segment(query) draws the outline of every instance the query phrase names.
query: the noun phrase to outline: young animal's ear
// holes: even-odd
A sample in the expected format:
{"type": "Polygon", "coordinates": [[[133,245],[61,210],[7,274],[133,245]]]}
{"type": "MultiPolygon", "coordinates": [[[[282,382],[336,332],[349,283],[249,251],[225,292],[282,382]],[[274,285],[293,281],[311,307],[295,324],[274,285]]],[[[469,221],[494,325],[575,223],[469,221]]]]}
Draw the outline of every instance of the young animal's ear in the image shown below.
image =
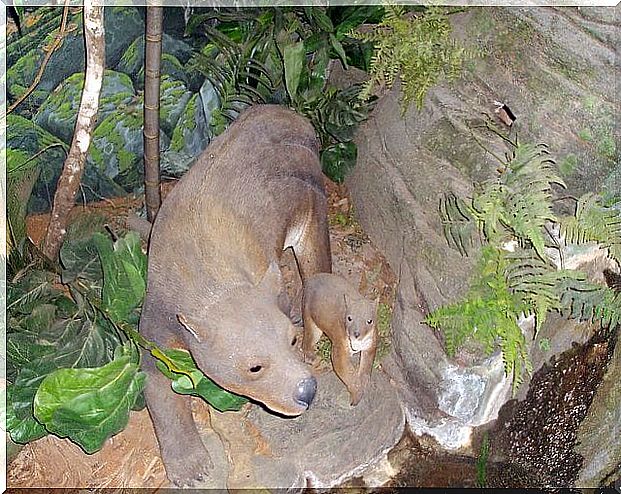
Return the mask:
{"type": "Polygon", "coordinates": [[[258,286],[259,288],[264,289],[272,293],[280,293],[282,286],[282,278],[280,269],[278,265],[275,261],[271,261],[269,265],[267,270],[258,286]]]}

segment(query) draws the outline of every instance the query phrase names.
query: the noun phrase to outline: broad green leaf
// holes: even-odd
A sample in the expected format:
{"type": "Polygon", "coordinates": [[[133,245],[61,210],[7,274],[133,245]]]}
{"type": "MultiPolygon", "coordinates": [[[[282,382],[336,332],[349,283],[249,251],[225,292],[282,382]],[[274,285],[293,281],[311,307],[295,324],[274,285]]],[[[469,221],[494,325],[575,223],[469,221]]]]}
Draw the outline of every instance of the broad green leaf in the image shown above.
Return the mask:
{"type": "Polygon", "coordinates": [[[284,67],[286,88],[292,101],[296,101],[297,91],[305,60],[305,53],[304,42],[301,41],[294,44],[284,46],[283,51],[284,67]]]}
{"type": "Polygon", "coordinates": [[[171,372],[164,363],[158,360],[156,364],[159,370],[165,375],[172,380],[172,387],[174,391],[180,394],[187,394],[200,397],[219,411],[237,411],[248,401],[247,398],[237,395],[225,390],[219,386],[202,373],[197,367],[189,352],[179,349],[166,349],[164,352],[166,356],[173,361],[175,366],[184,373],[171,372]]]}
{"type": "Polygon", "coordinates": [[[88,453],[93,453],[101,448],[106,439],[119,432],[127,425],[129,414],[144,387],[146,375],[139,370],[138,364],[132,362],[130,356],[124,355],[99,368],[61,369],[47,376],[40,385],[34,399],[34,416],[51,432],[63,438],[67,437],[78,444],[88,453]]]}
{"type": "Polygon", "coordinates": [[[310,20],[313,20],[321,30],[332,33],[334,30],[334,26],[329,16],[321,8],[315,7],[305,7],[305,11],[310,20]]]}
{"type": "Polygon", "coordinates": [[[344,49],[341,43],[333,34],[329,35],[331,45],[337,54],[343,65],[346,70],[348,69],[347,57],[344,49]]]}
{"type": "Polygon", "coordinates": [[[123,238],[118,239],[113,245],[106,236],[96,233],[93,238],[96,247],[102,264],[104,275],[104,283],[102,293],[102,307],[114,321],[126,321],[135,309],[141,305],[145,294],[147,263],[146,257],[142,252],[138,235],[134,232],[130,232],[123,238]]]}
{"type": "Polygon", "coordinates": [[[56,277],[52,272],[35,270],[30,272],[16,281],[7,283],[7,303],[6,310],[11,314],[31,314],[35,307],[42,303],[52,302],[63,295],[62,291],[55,285],[56,277]]]}
{"type": "Polygon", "coordinates": [[[90,214],[86,217],[75,221],[68,229],[67,236],[60,250],[60,261],[62,266],[61,279],[64,284],[79,282],[82,289],[86,289],[93,292],[97,297],[101,296],[103,273],[101,264],[93,238],[94,233],[102,230],[105,219],[99,215],[90,214]]]}
{"type": "Polygon", "coordinates": [[[35,386],[17,386],[10,384],[7,387],[6,427],[13,441],[20,444],[24,444],[47,435],[46,428],[33,417],[33,399],[40,381],[38,381],[35,386]]]}

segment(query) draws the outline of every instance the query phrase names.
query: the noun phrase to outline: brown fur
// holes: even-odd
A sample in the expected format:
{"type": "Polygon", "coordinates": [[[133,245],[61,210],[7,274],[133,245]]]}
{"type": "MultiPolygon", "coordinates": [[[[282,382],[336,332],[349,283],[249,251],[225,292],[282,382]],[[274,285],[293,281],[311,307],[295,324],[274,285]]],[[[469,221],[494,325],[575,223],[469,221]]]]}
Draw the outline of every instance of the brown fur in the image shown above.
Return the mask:
{"type": "MultiPolygon", "coordinates": [[[[305,119],[282,107],[264,105],[248,109],[220,136],[213,141],[164,201],[152,230],[149,251],[148,286],[140,327],[144,336],[163,346],[181,338],[203,372],[225,389],[247,396],[284,415],[297,415],[305,411],[313,396],[316,383],[308,366],[301,362],[292,346],[295,330],[288,316],[288,307],[277,263],[284,248],[292,246],[303,280],[317,272],[331,272],[331,261],[327,222],[327,207],[318,155],[319,145],[313,128],[305,119]]],[[[168,477],[177,485],[191,484],[209,472],[211,462],[196,432],[187,398],[170,392],[170,382],[156,370],[151,356],[143,359],[148,378],[145,394],[149,410],[153,419],[168,477]]]]}
{"type": "Polygon", "coordinates": [[[306,361],[311,362],[317,358],[314,353],[315,345],[323,332],[332,342],[331,358],[334,371],[349,390],[352,405],[356,405],[360,400],[369,381],[377,346],[378,335],[376,325],[377,304],[362,297],[357,290],[341,277],[333,274],[321,273],[310,278],[305,282],[303,302],[304,333],[303,348],[306,361]],[[359,362],[355,362],[359,357],[359,362]]]}

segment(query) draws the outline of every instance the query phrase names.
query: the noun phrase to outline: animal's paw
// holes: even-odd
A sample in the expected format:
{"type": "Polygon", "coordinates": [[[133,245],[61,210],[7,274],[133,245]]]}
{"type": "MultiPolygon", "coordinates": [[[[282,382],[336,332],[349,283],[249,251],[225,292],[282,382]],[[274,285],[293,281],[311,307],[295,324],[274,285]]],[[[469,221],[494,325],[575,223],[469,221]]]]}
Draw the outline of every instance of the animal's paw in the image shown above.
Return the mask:
{"type": "Polygon", "coordinates": [[[213,463],[207,451],[202,446],[199,448],[194,448],[172,458],[168,457],[165,461],[165,465],[167,476],[172,483],[177,487],[198,487],[203,482],[210,478],[210,472],[213,468],[213,463]]]}
{"type": "Polygon", "coordinates": [[[351,406],[355,406],[359,403],[362,398],[363,394],[363,390],[364,391],[362,387],[353,387],[353,388],[349,390],[350,396],[350,404],[351,406]]]}

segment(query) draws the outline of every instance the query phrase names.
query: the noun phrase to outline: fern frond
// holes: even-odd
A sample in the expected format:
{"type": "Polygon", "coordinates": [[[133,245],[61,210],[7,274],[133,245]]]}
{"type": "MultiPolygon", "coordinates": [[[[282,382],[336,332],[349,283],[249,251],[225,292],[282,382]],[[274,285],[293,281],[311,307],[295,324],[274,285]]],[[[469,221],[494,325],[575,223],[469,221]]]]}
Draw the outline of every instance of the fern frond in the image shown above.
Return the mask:
{"type": "Polygon", "coordinates": [[[561,301],[564,308],[572,318],[582,321],[599,321],[603,328],[613,330],[621,321],[621,293],[605,286],[584,281],[567,279],[563,286],[561,301]]]}
{"type": "Polygon", "coordinates": [[[560,219],[560,232],[566,243],[582,244],[593,241],[608,249],[609,256],[621,267],[621,209],[606,206],[602,204],[600,195],[587,193],[578,200],[575,216],[560,219]]]}
{"type": "Polygon", "coordinates": [[[368,98],[376,87],[386,86],[391,88],[399,75],[402,83],[402,114],[413,101],[419,109],[422,106],[425,95],[429,88],[441,79],[453,79],[459,74],[463,62],[470,54],[458,47],[450,37],[451,28],[447,17],[441,9],[434,7],[427,8],[425,12],[419,15],[406,14],[404,8],[395,6],[386,6],[383,21],[371,28],[360,29],[349,33],[351,37],[373,44],[374,50],[370,66],[370,79],[360,94],[360,98],[368,98]]]}
{"type": "Polygon", "coordinates": [[[459,251],[461,255],[468,256],[468,248],[472,246],[473,242],[473,236],[476,228],[476,224],[471,211],[464,201],[459,198],[452,193],[446,193],[440,201],[440,213],[445,237],[449,245],[459,251]]]}
{"type": "Polygon", "coordinates": [[[526,250],[519,250],[513,253],[507,253],[508,266],[505,270],[505,276],[509,290],[519,295],[527,307],[526,314],[535,314],[535,335],[539,331],[547,317],[547,313],[552,310],[561,310],[563,306],[560,297],[564,284],[571,280],[582,281],[586,279],[582,273],[571,270],[559,270],[544,261],[533,253],[526,250]]]}
{"type": "Polygon", "coordinates": [[[475,277],[465,297],[461,302],[438,308],[427,316],[425,322],[432,327],[441,329],[445,339],[445,345],[448,355],[452,356],[465,340],[470,337],[482,344],[486,353],[491,354],[495,348],[500,347],[507,376],[513,375],[514,388],[522,381],[522,372],[530,368],[524,336],[517,323],[519,315],[526,310],[526,306],[521,299],[509,290],[505,276],[509,263],[505,255],[501,250],[486,246],[482,249],[482,253],[475,277]]]}
{"type": "Polygon", "coordinates": [[[506,235],[502,225],[507,223],[506,216],[505,198],[507,194],[507,189],[504,184],[495,182],[488,182],[480,193],[475,195],[472,202],[473,206],[479,226],[481,232],[488,241],[493,244],[499,245],[506,235]]]}

